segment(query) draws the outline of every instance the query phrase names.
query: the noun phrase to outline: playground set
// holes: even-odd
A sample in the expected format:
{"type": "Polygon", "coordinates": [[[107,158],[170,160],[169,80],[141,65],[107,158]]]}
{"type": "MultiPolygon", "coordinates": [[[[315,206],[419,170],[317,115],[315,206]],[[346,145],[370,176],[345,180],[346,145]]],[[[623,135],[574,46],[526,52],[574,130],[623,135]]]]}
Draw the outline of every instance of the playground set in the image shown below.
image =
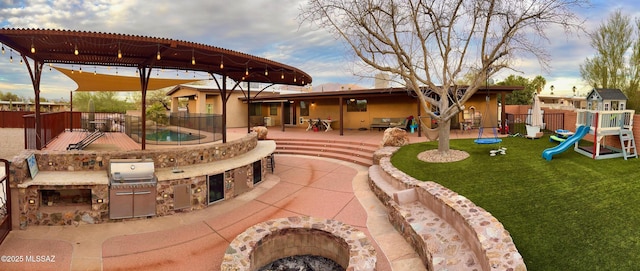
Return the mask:
{"type": "Polygon", "coordinates": [[[633,132],[633,122],[634,110],[624,110],[624,104],[627,98],[619,90],[603,89],[594,89],[587,97],[588,106],[597,110],[577,110],[576,127],[576,132],[571,135],[565,130],[556,132],[557,136],[551,136],[550,140],[560,142],[557,146],[547,149],[542,152],[542,157],[547,160],[551,160],[553,156],[567,150],[570,146],[574,146],[574,151],[594,159],[605,159],[623,157],[625,160],[638,157],[633,132]],[[619,148],[606,143],[615,141],[607,140],[607,137],[618,137],[620,143],[619,148]],[[593,144],[581,146],[579,141],[586,137],[591,137],[593,144]],[[611,100],[611,96],[618,98],[611,100]]]}
{"type": "Polygon", "coordinates": [[[637,153],[632,128],[634,110],[625,110],[623,111],[578,111],[578,115],[576,125],[577,128],[574,134],[566,138],[567,139],[557,136],[549,140],[556,141],[560,141],[559,145],[543,151],[542,156],[547,160],[551,160],[553,155],[563,152],[573,145],[575,151],[589,157],[596,159],[605,159],[622,157],[626,160],[628,158],[637,158],[637,153]],[[605,144],[607,136],[618,136],[621,148],[605,144]],[[593,144],[589,146],[580,146],[580,140],[588,136],[592,136],[593,140],[593,144]]]}

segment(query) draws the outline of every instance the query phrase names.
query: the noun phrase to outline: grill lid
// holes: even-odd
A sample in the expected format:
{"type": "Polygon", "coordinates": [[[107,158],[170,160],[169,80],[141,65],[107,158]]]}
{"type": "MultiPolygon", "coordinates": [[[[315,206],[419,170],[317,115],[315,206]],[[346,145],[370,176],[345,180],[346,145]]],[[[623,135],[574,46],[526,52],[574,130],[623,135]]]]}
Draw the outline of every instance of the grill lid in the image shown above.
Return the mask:
{"type": "Polygon", "coordinates": [[[112,159],[110,162],[109,171],[109,175],[112,180],[117,181],[144,180],[149,180],[154,178],[155,169],[154,168],[154,163],[152,160],[134,159],[112,159]]]}

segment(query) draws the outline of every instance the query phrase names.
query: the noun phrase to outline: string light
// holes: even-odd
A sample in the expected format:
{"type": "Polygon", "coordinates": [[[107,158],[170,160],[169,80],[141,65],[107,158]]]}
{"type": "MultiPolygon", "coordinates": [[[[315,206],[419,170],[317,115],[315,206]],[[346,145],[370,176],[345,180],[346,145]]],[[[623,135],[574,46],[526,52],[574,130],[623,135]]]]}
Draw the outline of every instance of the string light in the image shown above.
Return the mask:
{"type": "Polygon", "coordinates": [[[281,75],[281,79],[284,79],[284,72],[282,71],[281,75]]]}
{"type": "Polygon", "coordinates": [[[114,73],[118,74],[118,67],[116,67],[116,72],[114,73]]]}
{"type": "Polygon", "coordinates": [[[221,70],[224,69],[223,57],[221,55],[220,68],[221,70]]]}
{"type": "Polygon", "coordinates": [[[74,66],[72,65],[71,73],[74,74],[74,66]]]}
{"type": "Polygon", "coordinates": [[[245,76],[248,76],[249,74],[248,67],[247,65],[245,72],[245,76]]]}
{"type": "Polygon", "coordinates": [[[74,45],[74,55],[77,55],[75,56],[79,55],[79,52],[77,46],[78,45],[74,45]]]}
{"type": "Polygon", "coordinates": [[[161,60],[161,55],[159,49],[159,44],[156,46],[158,47],[156,59],[159,60],[161,60]]]}
{"type": "Polygon", "coordinates": [[[5,49],[3,43],[1,46],[1,51],[4,56],[5,53],[5,49]]]}
{"type": "Polygon", "coordinates": [[[94,65],[94,75],[98,74],[97,73],[97,69],[94,65]]]}
{"type": "Polygon", "coordinates": [[[268,76],[268,68],[269,67],[265,66],[265,74],[264,72],[265,76],[268,76]]]}
{"type": "Polygon", "coordinates": [[[121,59],[122,57],[122,53],[120,47],[120,43],[118,43],[118,51],[117,55],[118,59],[121,59]]]}
{"type": "Polygon", "coordinates": [[[36,50],[33,43],[33,39],[32,37],[31,49],[31,53],[35,53],[36,51],[36,50]]]}
{"type": "Polygon", "coordinates": [[[49,65],[49,71],[53,70],[50,68],[52,68],[52,64],[50,62],[49,65]]]}
{"type": "Polygon", "coordinates": [[[10,53],[10,63],[13,63],[12,50],[11,48],[10,53]]]}
{"type": "Polygon", "coordinates": [[[194,53],[194,51],[192,48],[192,57],[191,64],[194,65],[196,64],[194,53]]]}
{"type": "Polygon", "coordinates": [[[79,73],[82,73],[82,67],[80,65],[79,69],[79,73]]]}

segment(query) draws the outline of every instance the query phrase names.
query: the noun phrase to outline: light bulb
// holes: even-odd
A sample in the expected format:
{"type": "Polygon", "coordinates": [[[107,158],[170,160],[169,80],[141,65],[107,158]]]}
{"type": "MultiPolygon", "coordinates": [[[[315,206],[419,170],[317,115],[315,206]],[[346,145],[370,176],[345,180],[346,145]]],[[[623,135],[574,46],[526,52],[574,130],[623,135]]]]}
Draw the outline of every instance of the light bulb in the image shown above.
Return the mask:
{"type": "Polygon", "coordinates": [[[265,74],[264,72],[265,76],[268,76],[268,70],[269,69],[265,68],[265,74]]]}
{"type": "Polygon", "coordinates": [[[74,51],[74,55],[77,55],[75,56],[79,55],[79,52],[77,48],[77,45],[75,45],[74,51]]]}
{"type": "Polygon", "coordinates": [[[224,69],[224,64],[222,60],[221,59],[220,65],[220,69],[224,69]]]}
{"type": "Polygon", "coordinates": [[[120,49],[118,49],[118,54],[117,55],[118,59],[121,59],[122,57],[122,53],[120,49]]]}
{"type": "Polygon", "coordinates": [[[35,53],[36,51],[35,47],[34,46],[32,42],[31,47],[31,53],[35,53]]]}
{"type": "Polygon", "coordinates": [[[191,64],[194,65],[196,64],[195,57],[192,56],[191,64]]]}
{"type": "Polygon", "coordinates": [[[82,69],[83,68],[79,67],[79,73],[82,73],[82,69]]]}
{"type": "Polygon", "coordinates": [[[159,50],[157,53],[157,58],[156,56],[157,60],[161,60],[161,56],[159,50]]]}
{"type": "Polygon", "coordinates": [[[3,45],[2,44],[1,51],[4,56],[5,52],[5,49],[3,45]]]}
{"type": "Polygon", "coordinates": [[[249,72],[248,71],[248,66],[245,71],[245,75],[248,76],[249,72]]]}
{"type": "Polygon", "coordinates": [[[281,75],[281,79],[284,79],[284,73],[282,71],[281,75]]]}

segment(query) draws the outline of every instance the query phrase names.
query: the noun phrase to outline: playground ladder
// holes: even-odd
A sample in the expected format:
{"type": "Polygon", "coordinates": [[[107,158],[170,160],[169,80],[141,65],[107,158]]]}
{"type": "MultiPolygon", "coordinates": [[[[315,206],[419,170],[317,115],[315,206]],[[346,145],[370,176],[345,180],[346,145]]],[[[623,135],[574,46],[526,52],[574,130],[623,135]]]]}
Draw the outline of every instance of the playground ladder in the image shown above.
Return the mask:
{"type": "Polygon", "coordinates": [[[635,144],[634,136],[632,131],[628,129],[621,129],[620,136],[620,140],[624,159],[627,160],[627,158],[637,158],[638,156],[636,149],[635,144]]]}

